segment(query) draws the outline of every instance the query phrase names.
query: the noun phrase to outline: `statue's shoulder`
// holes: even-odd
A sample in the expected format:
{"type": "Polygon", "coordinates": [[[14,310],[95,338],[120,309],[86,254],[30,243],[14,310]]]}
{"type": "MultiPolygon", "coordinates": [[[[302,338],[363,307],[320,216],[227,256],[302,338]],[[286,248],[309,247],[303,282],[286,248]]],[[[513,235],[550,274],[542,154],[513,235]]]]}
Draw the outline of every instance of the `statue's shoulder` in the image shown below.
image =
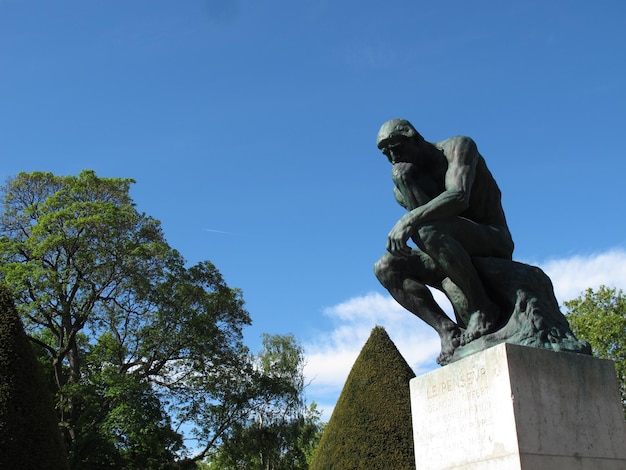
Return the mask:
{"type": "Polygon", "coordinates": [[[467,162],[467,159],[473,160],[478,154],[477,147],[473,139],[467,136],[454,136],[432,144],[443,153],[448,161],[458,161],[467,162]]]}
{"type": "Polygon", "coordinates": [[[471,137],[459,135],[460,136],[455,136],[442,140],[443,141],[433,143],[433,145],[440,149],[456,147],[474,147],[477,145],[471,137]]]}

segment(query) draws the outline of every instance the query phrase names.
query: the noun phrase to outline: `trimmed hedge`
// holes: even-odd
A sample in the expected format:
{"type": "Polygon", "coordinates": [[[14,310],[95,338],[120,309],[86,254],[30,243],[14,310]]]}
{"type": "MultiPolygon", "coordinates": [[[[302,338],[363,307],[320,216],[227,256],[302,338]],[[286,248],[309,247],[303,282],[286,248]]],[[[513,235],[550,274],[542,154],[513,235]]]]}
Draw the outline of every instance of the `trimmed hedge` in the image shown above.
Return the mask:
{"type": "Polygon", "coordinates": [[[52,399],[40,365],[26,335],[15,307],[12,295],[6,286],[0,284],[0,468],[28,470],[61,470],[69,468],[63,446],[52,399]]]}
{"type": "Polygon", "coordinates": [[[324,432],[309,470],[415,470],[415,463],[410,406],[409,380],[416,376],[382,327],[377,326],[373,330],[351,370],[329,422],[324,432]]]}

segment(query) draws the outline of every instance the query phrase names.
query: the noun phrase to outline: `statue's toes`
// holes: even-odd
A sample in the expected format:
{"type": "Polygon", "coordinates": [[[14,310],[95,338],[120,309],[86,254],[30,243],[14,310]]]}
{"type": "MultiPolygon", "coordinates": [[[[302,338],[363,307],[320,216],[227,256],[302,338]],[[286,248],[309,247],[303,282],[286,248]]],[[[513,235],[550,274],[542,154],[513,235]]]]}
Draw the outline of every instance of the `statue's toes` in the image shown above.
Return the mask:
{"type": "Polygon", "coordinates": [[[442,351],[436,360],[437,363],[442,366],[447,365],[450,361],[452,357],[452,353],[445,351],[447,352],[442,351]]]}

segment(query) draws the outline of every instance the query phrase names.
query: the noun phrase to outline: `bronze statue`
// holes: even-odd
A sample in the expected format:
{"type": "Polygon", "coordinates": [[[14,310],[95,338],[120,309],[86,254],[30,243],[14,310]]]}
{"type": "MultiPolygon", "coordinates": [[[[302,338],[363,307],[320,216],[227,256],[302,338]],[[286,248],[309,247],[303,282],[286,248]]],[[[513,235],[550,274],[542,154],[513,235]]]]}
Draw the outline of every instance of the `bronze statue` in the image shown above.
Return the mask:
{"type": "Polygon", "coordinates": [[[373,267],[380,282],[401,305],[434,328],[441,338],[442,349],[438,361],[442,365],[499,342],[506,341],[588,353],[588,345],[575,339],[565,319],[558,309],[549,279],[537,268],[513,262],[512,255],[514,246],[501,203],[501,193],[474,141],[468,137],[457,136],[435,143],[427,142],[406,119],[394,119],[384,123],[378,133],[377,146],[392,164],[395,199],[408,211],[394,226],[388,235],[386,252],[373,267]],[[518,327],[521,315],[541,318],[545,324],[546,314],[537,306],[538,302],[550,310],[547,316],[553,320],[547,330],[541,333],[518,327]],[[451,320],[437,304],[426,285],[445,292],[453,307],[456,323],[451,320]],[[528,297],[523,309],[517,308],[520,294],[516,288],[522,288],[522,294],[528,297]],[[517,285],[503,284],[502,275],[518,281],[517,285]],[[407,245],[409,239],[415,243],[415,249],[407,245]],[[527,277],[534,279],[529,287],[527,277]]]}

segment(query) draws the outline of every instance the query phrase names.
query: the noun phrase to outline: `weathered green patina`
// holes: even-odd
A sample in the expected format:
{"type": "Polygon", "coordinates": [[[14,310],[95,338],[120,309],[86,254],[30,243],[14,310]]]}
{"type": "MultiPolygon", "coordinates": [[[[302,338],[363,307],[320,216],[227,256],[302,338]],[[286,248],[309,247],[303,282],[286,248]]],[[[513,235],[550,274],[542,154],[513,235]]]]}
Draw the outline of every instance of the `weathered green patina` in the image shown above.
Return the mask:
{"type": "Polygon", "coordinates": [[[498,186],[473,140],[469,137],[457,136],[435,143],[427,142],[406,119],[394,119],[384,123],[378,133],[377,146],[392,164],[395,199],[408,211],[390,230],[387,241],[387,251],[374,266],[375,272],[380,282],[401,305],[434,328],[440,336],[442,348],[438,362],[443,365],[495,344],[506,342],[577,352],[590,353],[589,345],[574,338],[565,318],[559,310],[549,278],[537,268],[512,261],[514,244],[506,222],[498,186]],[[452,304],[456,322],[446,315],[434,300],[428,286],[443,291],[452,304]],[[416,247],[409,246],[410,239],[416,247]]]}

